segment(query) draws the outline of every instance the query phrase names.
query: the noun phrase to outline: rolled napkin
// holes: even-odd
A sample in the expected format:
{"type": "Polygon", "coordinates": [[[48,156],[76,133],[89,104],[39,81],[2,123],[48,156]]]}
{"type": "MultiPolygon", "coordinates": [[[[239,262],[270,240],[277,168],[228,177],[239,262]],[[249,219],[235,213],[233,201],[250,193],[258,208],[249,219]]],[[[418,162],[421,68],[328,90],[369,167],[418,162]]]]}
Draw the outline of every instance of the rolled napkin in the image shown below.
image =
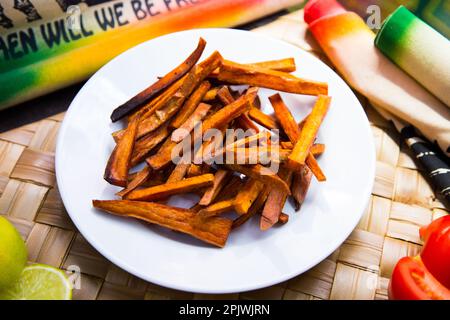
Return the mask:
{"type": "Polygon", "coordinates": [[[372,104],[387,111],[405,122],[414,126],[427,138],[431,141],[436,141],[441,149],[448,155],[450,154],[450,110],[440,101],[400,69],[381,53],[374,45],[375,35],[358,15],[352,12],[345,11],[341,5],[334,0],[311,0],[305,7],[305,16],[310,30],[332,63],[351,86],[369,99],[372,104]],[[323,9],[329,7],[328,11],[323,9]]]}
{"type": "Polygon", "coordinates": [[[390,15],[383,24],[375,40],[375,45],[379,49],[397,65],[415,79],[449,107],[450,107],[450,42],[443,36],[421,20],[404,7],[400,6],[397,10],[390,15]]]}

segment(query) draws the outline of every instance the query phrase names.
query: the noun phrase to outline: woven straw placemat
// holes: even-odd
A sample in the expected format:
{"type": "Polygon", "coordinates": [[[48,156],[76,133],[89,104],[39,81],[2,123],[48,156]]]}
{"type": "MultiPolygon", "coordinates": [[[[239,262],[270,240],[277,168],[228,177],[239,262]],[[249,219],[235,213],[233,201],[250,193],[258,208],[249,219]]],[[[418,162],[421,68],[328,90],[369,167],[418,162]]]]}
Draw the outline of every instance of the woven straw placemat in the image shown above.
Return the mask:
{"type": "MultiPolygon", "coordinates": [[[[418,230],[420,226],[425,225],[437,218],[448,213],[434,195],[433,191],[420,173],[392,125],[381,118],[367,103],[364,98],[360,98],[370,121],[376,145],[377,165],[375,183],[369,205],[357,227],[340,248],[314,268],[302,275],[274,286],[251,292],[222,295],[207,295],[182,292],[161,287],[144,281],[118,268],[95,251],[75,228],[65,210],[60,198],[55,180],[54,165],[54,155],[56,138],[64,113],[0,134],[0,215],[6,216],[19,230],[26,242],[29,252],[29,261],[43,263],[74,272],[70,277],[77,278],[74,299],[201,299],[205,298],[250,299],[387,299],[387,287],[392,270],[397,260],[404,256],[417,254],[421,247],[418,230]]],[[[301,10],[284,16],[269,24],[255,30],[290,42],[326,60],[311,37],[307,34],[301,10]]]]}

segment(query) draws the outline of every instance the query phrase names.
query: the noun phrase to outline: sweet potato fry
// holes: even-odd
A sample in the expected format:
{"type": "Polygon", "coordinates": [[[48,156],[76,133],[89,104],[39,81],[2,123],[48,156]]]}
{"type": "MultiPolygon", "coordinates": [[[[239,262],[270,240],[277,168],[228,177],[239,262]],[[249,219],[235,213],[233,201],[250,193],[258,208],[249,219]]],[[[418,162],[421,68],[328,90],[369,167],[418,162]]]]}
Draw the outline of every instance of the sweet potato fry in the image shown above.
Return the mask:
{"type": "Polygon", "coordinates": [[[286,134],[292,142],[296,142],[300,134],[300,130],[292,114],[288,108],[284,103],[279,93],[269,96],[269,100],[275,112],[275,116],[277,117],[278,121],[286,134]]]}
{"type": "Polygon", "coordinates": [[[199,202],[200,205],[207,206],[211,204],[215,199],[222,189],[227,183],[229,179],[231,176],[231,172],[226,170],[220,169],[214,174],[214,178],[213,185],[207,189],[206,190],[199,202]]]}
{"type": "Polygon", "coordinates": [[[203,99],[204,102],[208,102],[212,101],[216,98],[217,94],[217,93],[220,89],[219,87],[216,87],[209,89],[204,96],[203,99]]]}
{"type": "Polygon", "coordinates": [[[187,163],[179,162],[171,173],[166,183],[175,182],[183,180],[190,165],[191,164],[187,163]]]}
{"type": "Polygon", "coordinates": [[[255,93],[252,92],[251,94],[243,96],[232,103],[222,108],[205,120],[203,121],[202,128],[202,134],[208,130],[214,128],[221,128],[245,112],[251,107],[249,102],[252,97],[254,98],[255,93]]]}
{"type": "Polygon", "coordinates": [[[193,177],[198,176],[202,174],[202,166],[201,164],[199,165],[192,163],[189,167],[187,171],[187,177],[193,177]]]}
{"type": "MultiPolygon", "coordinates": [[[[202,154],[204,161],[209,163],[211,161],[215,158],[222,156],[226,152],[230,151],[234,152],[234,150],[238,148],[247,146],[251,144],[261,144],[266,141],[270,140],[271,136],[270,132],[266,131],[261,132],[251,136],[240,139],[226,145],[222,148],[219,149],[214,152],[205,152],[208,150],[204,150],[202,154]]],[[[198,162],[200,159],[196,156],[194,160],[198,162]]]]}
{"type": "Polygon", "coordinates": [[[253,147],[251,148],[237,148],[233,150],[235,154],[234,158],[237,164],[257,164],[255,163],[267,164],[271,161],[281,162],[285,162],[292,151],[293,150],[287,149],[278,148],[270,147],[253,147]]]}
{"type": "Polygon", "coordinates": [[[142,170],[138,172],[130,182],[128,182],[127,186],[128,187],[115,194],[120,197],[124,197],[127,194],[143,184],[150,176],[151,172],[151,169],[147,166],[145,166],[142,170]]]}
{"type": "Polygon", "coordinates": [[[328,110],[331,98],[327,96],[319,95],[317,100],[310,114],[307,118],[304,125],[299,137],[288,160],[287,165],[290,169],[295,170],[300,170],[302,165],[305,164],[306,159],[309,153],[320,126],[328,110]]]}
{"type": "Polygon", "coordinates": [[[188,209],[177,208],[157,203],[136,201],[118,200],[93,200],[94,207],[119,216],[136,218],[150,223],[155,224],[177,231],[188,234],[198,239],[216,246],[220,247],[224,246],[231,230],[232,221],[221,217],[214,217],[207,219],[200,225],[196,224],[196,213],[188,209]]]}
{"type": "Polygon", "coordinates": [[[170,132],[167,123],[156,130],[144,136],[136,141],[135,142],[130,165],[132,167],[136,165],[140,162],[158,145],[166,138],[169,136],[170,132]]]}
{"type": "MultiPolygon", "coordinates": [[[[311,146],[310,153],[315,157],[320,155],[324,153],[325,151],[325,144],[320,143],[316,143],[311,146]]],[[[284,141],[280,142],[280,147],[283,149],[293,149],[294,145],[292,142],[288,141],[284,141]]]]}
{"type": "Polygon", "coordinates": [[[248,113],[248,116],[254,121],[260,125],[270,130],[275,129],[279,129],[279,126],[276,119],[275,119],[269,115],[267,115],[260,110],[254,107],[252,107],[248,113]]]}
{"type": "Polygon", "coordinates": [[[211,108],[211,105],[203,103],[199,103],[197,108],[193,111],[183,124],[180,125],[176,130],[172,132],[171,139],[174,142],[180,142],[189,135],[196,125],[200,123],[202,119],[206,116],[208,112],[211,108]]]}
{"type": "Polygon", "coordinates": [[[227,61],[223,63],[217,76],[218,80],[233,84],[246,85],[261,87],[293,93],[311,95],[328,94],[328,87],[327,83],[320,82],[299,78],[287,73],[263,68],[256,66],[249,66],[227,61]]]}
{"type": "Polygon", "coordinates": [[[111,184],[123,187],[125,187],[127,183],[128,172],[130,168],[130,163],[139,121],[139,117],[136,117],[129,125],[124,134],[122,138],[116,145],[112,153],[111,154],[104,172],[104,179],[111,184]]]}
{"type": "Polygon", "coordinates": [[[264,61],[255,63],[251,63],[247,65],[254,66],[279,71],[288,72],[292,72],[296,71],[296,66],[294,58],[283,58],[285,59],[274,60],[264,61]]]}
{"type": "MultiPolygon", "coordinates": [[[[247,115],[246,113],[242,113],[236,120],[238,124],[239,125],[237,126],[245,130],[252,130],[256,133],[260,132],[259,131],[259,128],[255,125],[247,115]]],[[[218,91],[217,95],[218,97],[224,105],[232,104],[235,100],[228,87],[224,86],[218,91]]]]}
{"type": "Polygon", "coordinates": [[[131,200],[152,201],[162,199],[175,194],[186,193],[195,190],[199,188],[211,186],[213,183],[214,177],[211,173],[195,177],[186,179],[179,181],[166,183],[162,185],[143,189],[135,190],[129,193],[125,197],[126,199],[131,200]]]}
{"type": "Polygon", "coordinates": [[[231,211],[234,207],[234,202],[233,198],[228,200],[224,200],[213,204],[203,209],[199,210],[197,214],[199,218],[203,219],[219,215],[226,212],[231,211]]]}
{"type": "Polygon", "coordinates": [[[236,229],[238,227],[242,225],[250,219],[251,217],[260,212],[265,203],[270,190],[270,188],[266,187],[264,187],[264,188],[256,200],[252,205],[249,210],[248,213],[240,216],[234,220],[232,225],[232,229],[236,229]]]}
{"type": "Polygon", "coordinates": [[[242,189],[238,193],[234,203],[234,207],[237,213],[241,215],[246,214],[253,203],[264,187],[264,184],[260,181],[250,178],[249,178],[242,189]]]}
{"type": "MultiPolygon", "coordinates": [[[[279,219],[279,217],[287,199],[288,194],[282,190],[276,188],[272,188],[265,203],[260,222],[260,229],[264,231],[268,229],[274,225],[279,219]]],[[[292,175],[292,171],[288,170],[282,167],[279,174],[282,179],[289,185],[291,184],[292,175]]]]}
{"type": "Polygon", "coordinates": [[[291,190],[292,194],[295,204],[296,211],[298,211],[303,203],[310,185],[311,181],[313,175],[311,171],[307,166],[303,166],[302,170],[299,172],[294,172],[291,186],[291,190]]]}
{"type": "Polygon", "coordinates": [[[208,81],[203,81],[198,87],[191,95],[186,101],[183,106],[178,113],[174,118],[171,123],[171,127],[175,128],[179,128],[186,122],[202,100],[209,89],[211,85],[208,81]]]}
{"type": "Polygon", "coordinates": [[[182,77],[192,69],[192,68],[197,62],[201,56],[206,45],[206,41],[200,37],[197,47],[183,63],[182,63],[163,77],[147,88],[114,110],[111,115],[111,120],[115,122],[144,104],[163,90],[182,77]]]}
{"type": "Polygon", "coordinates": [[[276,187],[281,189],[285,191],[290,196],[290,190],[288,185],[276,174],[270,169],[259,164],[248,166],[232,164],[226,164],[225,166],[233,170],[241,173],[251,178],[258,180],[271,187],[276,187]]]}
{"type": "Polygon", "coordinates": [[[285,214],[286,213],[281,213],[279,216],[278,222],[279,224],[283,224],[283,225],[287,223],[289,220],[289,215],[285,214]]]}
{"type": "Polygon", "coordinates": [[[326,177],[321,169],[314,156],[310,153],[309,153],[306,159],[306,164],[310,169],[318,181],[323,182],[321,181],[326,181],[326,177]]]}
{"type": "Polygon", "coordinates": [[[150,116],[142,120],[139,126],[138,133],[138,138],[154,130],[169,119],[178,112],[187,98],[200,83],[216,68],[221,65],[222,59],[221,55],[216,51],[201,63],[194,67],[186,76],[182,84],[175,94],[170,98],[164,107],[156,111],[150,116]]]}
{"type": "MultiPolygon", "coordinates": [[[[249,67],[256,67],[273,70],[278,71],[287,72],[291,72],[296,71],[295,59],[291,58],[284,58],[286,59],[262,61],[254,63],[250,63],[242,64],[249,67]]],[[[217,77],[220,71],[221,70],[217,69],[211,74],[211,77],[217,77]]],[[[228,60],[224,60],[224,63],[235,63],[235,62],[228,60]]]]}

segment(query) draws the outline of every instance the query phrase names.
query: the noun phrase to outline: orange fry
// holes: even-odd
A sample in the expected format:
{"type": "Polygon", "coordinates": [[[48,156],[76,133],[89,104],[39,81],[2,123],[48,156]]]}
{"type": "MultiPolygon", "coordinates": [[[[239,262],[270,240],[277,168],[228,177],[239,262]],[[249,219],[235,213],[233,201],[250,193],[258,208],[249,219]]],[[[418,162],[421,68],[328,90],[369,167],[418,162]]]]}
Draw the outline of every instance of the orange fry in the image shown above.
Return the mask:
{"type": "Polygon", "coordinates": [[[213,185],[206,190],[199,202],[200,205],[207,206],[211,204],[226,184],[231,176],[231,172],[230,172],[226,170],[220,169],[215,173],[214,178],[214,180],[213,185]]]}
{"type": "MultiPolygon", "coordinates": [[[[282,190],[277,188],[272,188],[269,194],[264,207],[261,218],[260,223],[260,229],[264,231],[268,229],[278,222],[279,217],[287,199],[288,194],[282,190]]],[[[292,171],[288,170],[284,168],[281,168],[279,175],[288,185],[291,185],[292,171]]]]}
{"type": "Polygon", "coordinates": [[[304,201],[311,182],[312,176],[313,175],[310,169],[306,166],[299,172],[294,172],[292,181],[291,188],[292,195],[295,201],[295,205],[297,212],[300,208],[300,207],[304,201]]]}
{"type": "Polygon", "coordinates": [[[241,215],[233,221],[232,228],[233,229],[234,229],[242,225],[250,219],[251,217],[260,212],[265,203],[270,190],[270,188],[266,187],[265,187],[259,195],[255,202],[252,205],[249,210],[247,214],[241,215]]]}
{"type": "Polygon", "coordinates": [[[203,175],[185,179],[180,181],[165,183],[165,184],[138,190],[134,190],[126,195],[125,198],[129,200],[154,201],[155,200],[163,199],[169,196],[176,194],[186,193],[195,190],[199,188],[211,186],[213,184],[214,176],[210,174],[203,175]]]}
{"type": "Polygon", "coordinates": [[[299,171],[305,162],[318,131],[321,124],[328,110],[331,98],[327,96],[319,95],[315,105],[312,110],[310,114],[306,119],[305,123],[302,129],[299,137],[288,160],[287,164],[290,169],[299,171]]]}
{"type": "Polygon", "coordinates": [[[280,94],[277,93],[269,97],[269,99],[274,110],[278,121],[286,134],[292,142],[296,142],[300,135],[300,131],[296,122],[293,116],[290,111],[281,98],[280,94]]]}
{"type": "Polygon", "coordinates": [[[190,165],[191,164],[179,162],[181,163],[178,163],[168,178],[166,183],[173,182],[175,182],[183,180],[190,165]]]}
{"type": "Polygon", "coordinates": [[[213,204],[203,209],[199,210],[197,214],[199,218],[207,218],[219,215],[226,212],[231,211],[234,207],[234,202],[233,198],[228,200],[224,200],[213,204]]]}
{"type": "Polygon", "coordinates": [[[267,115],[260,110],[254,107],[252,107],[248,113],[248,116],[254,121],[260,125],[270,130],[275,129],[279,129],[279,127],[277,121],[272,117],[268,115],[267,115]]]}
{"type": "Polygon", "coordinates": [[[248,166],[232,164],[226,164],[226,166],[233,170],[241,173],[251,178],[258,180],[271,187],[275,187],[279,188],[285,191],[290,196],[290,190],[288,185],[276,174],[270,169],[259,164],[248,166]]]}
{"type": "Polygon", "coordinates": [[[111,115],[111,120],[114,122],[120,119],[142,105],[183,76],[195,65],[201,56],[206,45],[206,41],[200,37],[197,47],[183,63],[182,63],[163,77],[147,88],[114,110],[111,115]]]}
{"type": "Polygon", "coordinates": [[[272,70],[255,66],[250,66],[236,63],[229,61],[224,61],[217,76],[218,80],[233,84],[246,85],[261,87],[293,93],[311,95],[328,94],[328,87],[327,83],[304,79],[296,77],[288,73],[272,70]]]}
{"type": "Polygon", "coordinates": [[[191,114],[184,123],[179,126],[176,130],[172,132],[171,139],[174,142],[179,142],[188,136],[197,124],[201,122],[201,121],[207,114],[211,107],[211,105],[203,103],[200,103],[196,109],[191,114]]]}
{"type": "Polygon", "coordinates": [[[158,145],[166,138],[169,136],[170,132],[168,128],[167,124],[162,126],[156,130],[144,136],[136,141],[134,147],[131,159],[131,163],[130,166],[132,167],[136,165],[140,162],[158,145]]]}
{"type": "Polygon", "coordinates": [[[157,203],[136,201],[118,200],[93,200],[94,207],[119,216],[136,218],[150,223],[158,225],[177,231],[188,234],[198,239],[216,246],[220,247],[224,246],[231,230],[232,222],[231,220],[219,217],[214,217],[207,219],[201,224],[197,224],[196,213],[188,209],[177,208],[157,203]]]}
{"type": "Polygon", "coordinates": [[[242,189],[238,193],[234,203],[234,207],[237,213],[241,215],[246,214],[251,206],[264,187],[263,183],[255,179],[249,178],[242,189]]]}
{"type": "Polygon", "coordinates": [[[178,128],[182,126],[186,122],[202,100],[209,89],[211,85],[208,81],[203,81],[187,100],[179,112],[171,122],[171,126],[174,128],[178,128]]]}
{"type": "Polygon", "coordinates": [[[139,117],[136,117],[129,125],[124,134],[122,138],[116,145],[114,149],[109,158],[104,174],[104,179],[111,184],[123,187],[126,187],[128,174],[130,167],[130,163],[139,121],[139,117]]]}
{"type": "Polygon", "coordinates": [[[151,173],[151,169],[147,166],[145,166],[142,170],[137,173],[134,177],[128,184],[126,188],[115,194],[118,195],[116,196],[123,197],[135,189],[140,186],[149,178],[151,173]]]}

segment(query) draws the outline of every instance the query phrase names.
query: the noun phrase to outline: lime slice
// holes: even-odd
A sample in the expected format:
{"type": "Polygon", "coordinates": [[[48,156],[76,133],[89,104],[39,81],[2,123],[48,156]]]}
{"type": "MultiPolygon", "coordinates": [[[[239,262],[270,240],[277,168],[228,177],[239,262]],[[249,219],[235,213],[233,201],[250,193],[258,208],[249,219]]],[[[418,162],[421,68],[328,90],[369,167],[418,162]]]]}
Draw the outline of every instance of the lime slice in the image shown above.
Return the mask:
{"type": "Polygon", "coordinates": [[[70,300],[72,296],[72,285],[61,270],[55,268],[50,266],[39,264],[36,264],[25,267],[19,280],[12,286],[0,292],[0,300],[70,300]]]}

